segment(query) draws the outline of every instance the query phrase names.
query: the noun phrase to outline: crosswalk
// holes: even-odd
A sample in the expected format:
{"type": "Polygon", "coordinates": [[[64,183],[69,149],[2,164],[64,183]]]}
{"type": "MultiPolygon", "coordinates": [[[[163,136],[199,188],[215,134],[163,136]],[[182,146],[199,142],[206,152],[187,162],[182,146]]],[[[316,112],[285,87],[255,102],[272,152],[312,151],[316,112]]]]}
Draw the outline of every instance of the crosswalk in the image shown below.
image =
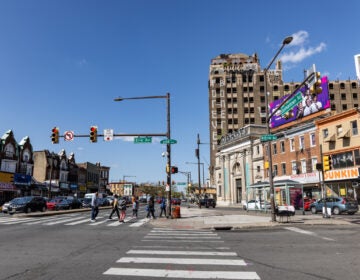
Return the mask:
{"type": "Polygon", "coordinates": [[[12,216],[8,215],[0,216],[0,227],[4,225],[19,225],[19,224],[31,226],[32,225],[48,226],[52,226],[61,224],[65,226],[88,225],[92,227],[101,226],[112,227],[116,227],[126,225],[130,227],[139,227],[150,221],[146,218],[142,219],[134,218],[132,216],[128,216],[124,219],[125,223],[120,223],[117,219],[109,220],[108,215],[99,215],[94,223],[90,221],[89,213],[81,213],[77,213],[58,215],[43,217],[20,217],[12,216]]]}
{"type": "Polygon", "coordinates": [[[236,252],[232,252],[229,247],[224,247],[224,242],[215,232],[208,230],[198,230],[162,228],[154,228],[141,240],[141,244],[132,247],[126,252],[126,256],[122,257],[111,267],[103,273],[104,275],[121,276],[129,276],[153,278],[209,279],[245,279],[260,280],[259,275],[253,271],[248,271],[249,267],[245,260],[239,258],[236,252]]]}

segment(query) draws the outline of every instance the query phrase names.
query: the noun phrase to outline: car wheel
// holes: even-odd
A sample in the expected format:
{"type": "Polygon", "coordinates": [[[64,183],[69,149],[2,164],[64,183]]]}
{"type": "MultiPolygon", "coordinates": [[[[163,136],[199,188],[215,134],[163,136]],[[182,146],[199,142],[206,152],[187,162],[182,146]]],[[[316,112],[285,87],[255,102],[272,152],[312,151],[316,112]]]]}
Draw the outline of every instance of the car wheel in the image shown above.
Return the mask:
{"type": "Polygon", "coordinates": [[[41,210],[41,212],[45,212],[46,211],[46,207],[44,205],[41,210]]]}
{"type": "Polygon", "coordinates": [[[340,209],[338,207],[334,207],[333,210],[333,214],[335,215],[339,215],[340,213],[340,209]]]}
{"type": "Polygon", "coordinates": [[[316,214],[317,212],[316,207],[311,207],[311,212],[312,214],[316,214]]]}
{"type": "Polygon", "coordinates": [[[356,213],[354,212],[348,212],[349,215],[354,215],[356,213]]]}
{"type": "Polygon", "coordinates": [[[72,210],[72,206],[69,206],[69,210],[72,210]]]}
{"type": "Polygon", "coordinates": [[[26,207],[25,209],[25,213],[31,213],[31,208],[30,207],[26,207]]]}

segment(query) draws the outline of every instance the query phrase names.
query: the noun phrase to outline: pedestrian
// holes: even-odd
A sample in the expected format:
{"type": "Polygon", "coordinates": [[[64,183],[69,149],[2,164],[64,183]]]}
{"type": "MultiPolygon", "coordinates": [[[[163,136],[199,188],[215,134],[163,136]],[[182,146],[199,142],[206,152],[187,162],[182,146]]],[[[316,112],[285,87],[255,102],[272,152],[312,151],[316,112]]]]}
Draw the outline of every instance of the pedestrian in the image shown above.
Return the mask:
{"type": "Polygon", "coordinates": [[[126,207],[127,209],[126,203],[126,199],[122,198],[119,204],[120,212],[120,217],[119,222],[120,222],[124,223],[125,221],[124,222],[126,215],[126,207]]]}
{"type": "Polygon", "coordinates": [[[98,192],[97,192],[92,196],[91,205],[91,222],[95,222],[96,220],[96,218],[99,212],[99,207],[98,192]]]}
{"type": "Polygon", "coordinates": [[[133,197],[132,209],[133,213],[132,217],[138,218],[138,214],[139,204],[138,197],[133,196],[135,197],[133,197]]]}
{"type": "Polygon", "coordinates": [[[152,195],[148,201],[148,209],[147,218],[150,218],[151,215],[153,219],[155,219],[155,215],[154,213],[155,209],[154,206],[155,208],[154,198],[152,195]]]}
{"type": "Polygon", "coordinates": [[[108,219],[112,220],[110,219],[112,219],[112,216],[115,212],[118,218],[118,220],[120,220],[120,216],[118,206],[118,196],[116,193],[114,196],[114,200],[112,204],[112,210],[110,214],[108,219]]]}
{"type": "Polygon", "coordinates": [[[166,201],[165,197],[163,197],[161,198],[160,207],[160,212],[159,217],[162,217],[163,212],[165,217],[166,217],[166,201]]]}

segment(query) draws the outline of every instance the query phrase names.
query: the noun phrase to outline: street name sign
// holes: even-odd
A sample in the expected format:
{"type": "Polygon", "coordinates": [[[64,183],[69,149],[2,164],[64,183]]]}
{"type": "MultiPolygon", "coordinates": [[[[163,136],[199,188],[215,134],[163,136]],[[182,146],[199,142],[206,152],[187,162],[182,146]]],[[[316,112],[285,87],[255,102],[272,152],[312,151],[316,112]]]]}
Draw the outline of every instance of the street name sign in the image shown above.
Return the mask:
{"type": "Polygon", "coordinates": [[[277,140],[277,136],[275,135],[270,134],[268,135],[262,135],[260,139],[262,142],[277,140]]]}
{"type": "Polygon", "coordinates": [[[164,139],[160,141],[160,144],[176,144],[177,142],[177,140],[173,139],[164,139]]]}
{"type": "Polygon", "coordinates": [[[152,137],[147,136],[145,137],[138,137],[134,138],[134,143],[152,143],[152,137]]]}
{"type": "Polygon", "coordinates": [[[301,92],[298,92],[297,94],[288,101],[280,108],[281,110],[281,114],[283,115],[290,111],[292,109],[301,101],[302,101],[302,96],[301,92]]]}

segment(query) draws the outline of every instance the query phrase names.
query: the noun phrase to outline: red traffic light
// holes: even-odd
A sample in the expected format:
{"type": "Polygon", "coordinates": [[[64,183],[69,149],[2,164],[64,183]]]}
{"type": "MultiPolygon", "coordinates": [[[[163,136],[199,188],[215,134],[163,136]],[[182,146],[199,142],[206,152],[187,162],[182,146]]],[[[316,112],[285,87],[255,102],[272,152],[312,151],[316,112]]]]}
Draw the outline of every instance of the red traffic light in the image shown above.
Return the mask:
{"type": "Polygon", "coordinates": [[[171,174],[179,173],[178,172],[178,167],[174,166],[172,166],[171,169],[171,174]]]}
{"type": "Polygon", "coordinates": [[[58,127],[54,127],[52,130],[51,139],[53,144],[58,144],[59,142],[59,129],[58,127]]]}
{"type": "Polygon", "coordinates": [[[90,141],[93,143],[97,142],[97,126],[91,126],[90,129],[90,141]]]}

